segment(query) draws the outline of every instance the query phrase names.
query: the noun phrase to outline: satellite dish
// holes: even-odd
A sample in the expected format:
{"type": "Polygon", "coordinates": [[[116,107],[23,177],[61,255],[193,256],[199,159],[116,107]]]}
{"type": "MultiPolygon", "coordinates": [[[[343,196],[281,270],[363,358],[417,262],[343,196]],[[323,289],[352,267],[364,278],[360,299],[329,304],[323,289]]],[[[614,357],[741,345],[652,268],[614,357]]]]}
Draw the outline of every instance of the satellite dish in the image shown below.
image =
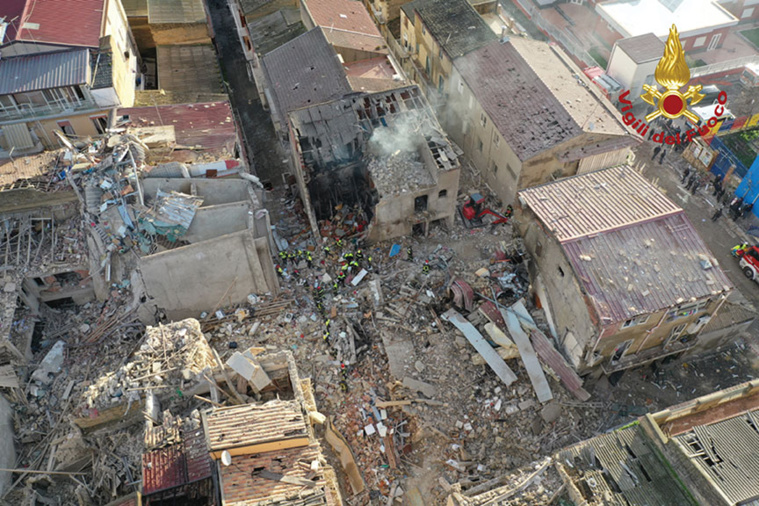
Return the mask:
{"type": "Polygon", "coordinates": [[[229,451],[225,450],[224,450],[221,455],[221,461],[224,466],[227,466],[231,465],[232,461],[232,457],[229,451]]]}

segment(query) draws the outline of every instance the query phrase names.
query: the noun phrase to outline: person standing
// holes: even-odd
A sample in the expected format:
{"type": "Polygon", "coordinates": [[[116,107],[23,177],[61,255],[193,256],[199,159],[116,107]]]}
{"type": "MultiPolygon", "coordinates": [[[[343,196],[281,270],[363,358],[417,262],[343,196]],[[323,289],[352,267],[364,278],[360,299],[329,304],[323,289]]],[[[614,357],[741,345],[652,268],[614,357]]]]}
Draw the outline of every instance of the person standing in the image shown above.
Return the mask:
{"type": "Polygon", "coordinates": [[[681,184],[685,184],[691,172],[690,167],[686,167],[683,173],[681,184]]]}
{"type": "Polygon", "coordinates": [[[667,149],[663,149],[661,153],[659,163],[662,164],[667,151],[665,150],[667,149]]]}
{"type": "Polygon", "coordinates": [[[713,215],[711,219],[712,222],[716,222],[722,215],[723,211],[723,207],[720,207],[713,215]]]}
{"type": "Polygon", "coordinates": [[[651,160],[653,161],[656,157],[661,151],[662,150],[661,146],[656,146],[653,151],[653,155],[651,160]]]}

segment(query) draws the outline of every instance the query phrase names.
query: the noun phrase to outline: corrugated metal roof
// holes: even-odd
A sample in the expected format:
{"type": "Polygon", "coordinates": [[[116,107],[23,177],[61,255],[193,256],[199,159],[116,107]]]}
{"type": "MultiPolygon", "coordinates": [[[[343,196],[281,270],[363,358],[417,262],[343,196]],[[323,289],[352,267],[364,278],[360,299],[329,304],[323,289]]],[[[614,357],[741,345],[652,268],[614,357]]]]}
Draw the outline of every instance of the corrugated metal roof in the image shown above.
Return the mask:
{"type": "Polygon", "coordinates": [[[162,89],[182,93],[194,92],[203,93],[220,93],[224,91],[221,73],[219,67],[219,61],[213,46],[209,44],[200,44],[196,45],[182,45],[160,46],[156,47],[156,58],[158,70],[158,86],[162,89]]]}
{"type": "Polygon", "coordinates": [[[214,409],[206,412],[204,426],[210,451],[220,451],[226,449],[253,445],[273,441],[307,437],[308,435],[301,407],[296,401],[282,401],[276,400],[260,405],[246,405],[214,409]]]}
{"type": "Polygon", "coordinates": [[[167,24],[206,23],[206,14],[202,0],[148,0],[147,6],[148,12],[148,20],[149,24],[167,24]]]}
{"type": "Polygon", "coordinates": [[[687,505],[693,504],[682,487],[659,458],[639,425],[635,425],[627,428],[593,438],[561,451],[558,456],[559,461],[573,463],[573,481],[578,485],[584,480],[588,486],[579,486],[583,490],[589,490],[594,498],[604,504],[628,504],[654,506],[687,505]]]}
{"type": "Polygon", "coordinates": [[[712,480],[713,484],[728,498],[731,504],[737,504],[756,497],[759,493],[759,460],[756,455],[759,448],[759,410],[755,410],[706,426],[696,426],[690,431],[675,437],[695,465],[699,466],[712,480]]]}
{"type": "MultiPolygon", "coordinates": [[[[600,318],[605,319],[605,323],[624,321],[641,314],[648,314],[695,299],[705,298],[732,289],[733,285],[684,213],[680,213],[564,243],[562,247],[579,281],[592,301],[600,318]],[[713,267],[705,270],[700,263],[707,259],[713,267]]],[[[611,207],[601,205],[597,211],[611,213],[611,207]]]]}
{"type": "Polygon", "coordinates": [[[0,95],[61,87],[88,83],[90,75],[89,52],[86,48],[76,50],[64,51],[25,56],[20,56],[0,59],[0,95]]]}
{"type": "Polygon", "coordinates": [[[146,17],[148,14],[147,0],[121,0],[124,9],[127,17],[146,17]]]}
{"type": "Polygon", "coordinates": [[[535,214],[548,230],[561,242],[567,241],[682,212],[682,210],[637,172],[627,166],[619,166],[573,177],[523,190],[519,192],[519,197],[535,214]]]}
{"type": "Polygon", "coordinates": [[[316,484],[316,488],[307,488],[301,485],[272,480],[255,475],[255,470],[264,470],[293,478],[305,479],[310,472],[310,462],[320,459],[320,449],[316,444],[305,447],[268,452],[262,454],[233,456],[231,466],[221,466],[221,475],[222,501],[225,506],[254,506],[260,504],[285,504],[291,500],[310,498],[305,504],[312,505],[329,504],[325,491],[324,475],[320,471],[312,480],[316,484]]]}

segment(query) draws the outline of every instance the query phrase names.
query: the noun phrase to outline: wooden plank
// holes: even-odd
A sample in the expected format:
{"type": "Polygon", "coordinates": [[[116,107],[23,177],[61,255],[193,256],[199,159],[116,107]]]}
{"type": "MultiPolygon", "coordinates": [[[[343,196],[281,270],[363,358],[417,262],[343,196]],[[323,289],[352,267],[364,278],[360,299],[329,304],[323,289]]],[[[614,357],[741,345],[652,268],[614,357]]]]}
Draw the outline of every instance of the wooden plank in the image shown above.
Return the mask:
{"type": "Polygon", "coordinates": [[[508,330],[515,342],[519,350],[522,360],[538,399],[542,404],[554,398],[544,374],[540,363],[527,335],[523,330],[517,315],[513,312],[499,309],[506,323],[508,330]]]}
{"type": "Polygon", "coordinates": [[[354,494],[362,493],[365,489],[365,485],[352,452],[345,438],[335,429],[330,420],[326,427],[325,438],[337,455],[346,474],[354,494]]]}
{"type": "Polygon", "coordinates": [[[235,448],[227,448],[223,450],[210,452],[211,457],[217,460],[221,458],[223,451],[228,451],[232,456],[254,454],[293,448],[304,447],[309,445],[308,438],[292,438],[251,445],[237,447],[235,448]]]}
{"type": "Polygon", "coordinates": [[[288,476],[278,473],[271,472],[267,470],[261,470],[253,475],[274,481],[312,488],[316,487],[317,483],[311,480],[308,480],[304,478],[288,476]]]}
{"type": "Polygon", "coordinates": [[[497,353],[487,342],[474,326],[470,323],[459,313],[453,309],[451,309],[443,314],[443,318],[450,322],[459,329],[474,347],[477,351],[486,361],[490,367],[496,374],[507,386],[513,383],[517,378],[514,373],[497,353]]]}
{"type": "Polygon", "coordinates": [[[12,365],[5,365],[0,367],[0,387],[13,388],[19,388],[18,378],[12,365]]]}

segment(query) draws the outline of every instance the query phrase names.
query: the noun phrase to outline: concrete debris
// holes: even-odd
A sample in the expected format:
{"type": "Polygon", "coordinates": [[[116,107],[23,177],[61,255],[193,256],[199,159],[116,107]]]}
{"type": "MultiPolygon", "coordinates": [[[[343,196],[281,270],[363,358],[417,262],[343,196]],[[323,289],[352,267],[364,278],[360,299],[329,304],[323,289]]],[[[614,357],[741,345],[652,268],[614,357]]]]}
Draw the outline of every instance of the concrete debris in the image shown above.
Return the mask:
{"type": "Polygon", "coordinates": [[[40,364],[38,368],[32,373],[32,380],[42,385],[50,385],[54,378],[52,376],[60,372],[64,361],[64,351],[65,343],[62,341],[57,341],[52,347],[40,364]]]}

